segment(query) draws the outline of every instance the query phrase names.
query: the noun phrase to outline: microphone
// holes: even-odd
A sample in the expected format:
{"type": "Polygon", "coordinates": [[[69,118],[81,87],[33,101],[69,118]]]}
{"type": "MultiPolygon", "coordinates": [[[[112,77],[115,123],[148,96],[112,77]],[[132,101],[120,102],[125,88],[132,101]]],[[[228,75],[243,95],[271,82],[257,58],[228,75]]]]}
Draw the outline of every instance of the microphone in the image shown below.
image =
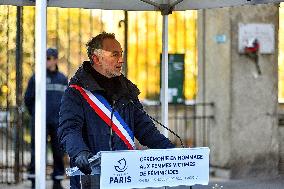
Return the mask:
{"type": "Polygon", "coordinates": [[[126,105],[124,103],[122,107],[117,107],[117,105],[118,101],[122,98],[121,97],[115,94],[111,97],[112,105],[111,117],[110,128],[110,132],[109,145],[110,151],[111,151],[115,150],[113,148],[114,141],[113,140],[114,135],[113,137],[113,127],[112,123],[114,112],[119,109],[123,107],[124,106],[126,105]]]}
{"type": "Polygon", "coordinates": [[[110,151],[113,151],[113,130],[112,125],[113,121],[112,123],[113,118],[113,114],[114,114],[116,108],[116,104],[118,100],[117,101],[117,97],[115,94],[112,99],[112,108],[111,115],[110,130],[110,134],[109,143],[110,151]]]}
{"type": "Polygon", "coordinates": [[[171,133],[178,138],[181,144],[182,148],[186,148],[185,147],[183,143],[182,140],[178,134],[177,134],[169,128],[164,125],[156,119],[150,115],[143,109],[139,107],[134,103],[132,99],[130,99],[130,102],[139,110],[147,116],[153,121],[157,123],[161,126],[167,130],[171,133]]]}

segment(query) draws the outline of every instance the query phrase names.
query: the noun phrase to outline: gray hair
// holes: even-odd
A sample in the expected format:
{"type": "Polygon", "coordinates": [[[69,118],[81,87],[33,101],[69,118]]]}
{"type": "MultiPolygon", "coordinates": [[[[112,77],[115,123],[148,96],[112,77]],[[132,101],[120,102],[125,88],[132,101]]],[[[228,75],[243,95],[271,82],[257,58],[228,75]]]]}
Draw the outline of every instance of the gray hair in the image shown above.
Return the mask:
{"type": "Polygon", "coordinates": [[[112,33],[103,32],[94,37],[90,40],[88,42],[86,45],[87,49],[87,53],[90,60],[92,63],[92,58],[93,54],[97,51],[97,53],[99,49],[102,49],[103,43],[104,40],[107,39],[115,39],[115,35],[116,34],[112,33]]]}

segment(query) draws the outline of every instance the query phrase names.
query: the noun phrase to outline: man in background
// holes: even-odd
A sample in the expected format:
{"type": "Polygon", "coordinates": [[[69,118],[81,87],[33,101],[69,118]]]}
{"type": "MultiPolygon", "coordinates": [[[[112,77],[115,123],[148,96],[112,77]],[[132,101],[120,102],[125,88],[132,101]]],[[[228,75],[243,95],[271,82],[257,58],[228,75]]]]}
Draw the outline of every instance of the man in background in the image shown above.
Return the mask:
{"type": "MultiPolygon", "coordinates": [[[[46,76],[47,76],[46,81],[46,124],[47,134],[50,138],[51,147],[53,155],[53,172],[52,176],[53,182],[53,189],[64,189],[61,185],[61,180],[64,179],[64,173],[63,152],[60,150],[57,135],[57,131],[58,125],[60,104],[62,96],[67,86],[68,82],[67,78],[58,69],[58,53],[57,49],[49,48],[46,53],[47,57],[46,65],[47,69],[46,76]]],[[[28,177],[32,182],[32,188],[35,188],[35,127],[39,126],[41,125],[35,125],[35,74],[33,74],[29,81],[25,95],[24,100],[30,115],[31,115],[31,151],[31,161],[29,169],[29,173],[28,177]]]]}

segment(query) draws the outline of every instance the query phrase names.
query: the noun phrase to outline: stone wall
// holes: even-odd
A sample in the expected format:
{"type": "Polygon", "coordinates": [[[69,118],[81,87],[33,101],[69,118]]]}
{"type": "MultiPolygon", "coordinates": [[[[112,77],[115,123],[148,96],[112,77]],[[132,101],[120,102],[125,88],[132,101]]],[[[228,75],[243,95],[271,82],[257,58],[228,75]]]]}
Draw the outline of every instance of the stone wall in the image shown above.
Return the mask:
{"type": "MultiPolygon", "coordinates": [[[[270,176],[278,174],[279,150],[278,125],[277,118],[278,69],[277,65],[278,11],[278,5],[257,5],[253,6],[243,6],[239,7],[215,9],[200,11],[199,16],[199,73],[198,84],[199,88],[197,101],[215,102],[215,123],[212,127],[210,136],[211,160],[211,164],[215,169],[215,173],[221,176],[231,178],[239,178],[251,176],[270,176]],[[259,62],[262,74],[258,76],[256,74],[256,69],[254,61],[245,55],[238,52],[238,23],[269,23],[275,25],[275,53],[267,55],[260,55],[259,62]],[[216,40],[218,36],[225,36],[225,40],[221,41],[216,40]]],[[[199,114],[203,110],[198,110],[199,114]]]]}

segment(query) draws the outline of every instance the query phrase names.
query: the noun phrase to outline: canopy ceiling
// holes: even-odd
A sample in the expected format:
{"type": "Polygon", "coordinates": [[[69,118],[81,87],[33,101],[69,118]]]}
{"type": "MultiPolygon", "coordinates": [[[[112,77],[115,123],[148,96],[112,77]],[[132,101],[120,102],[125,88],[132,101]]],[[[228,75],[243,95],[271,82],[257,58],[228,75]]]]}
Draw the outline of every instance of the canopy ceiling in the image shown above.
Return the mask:
{"type": "MultiPolygon", "coordinates": [[[[158,5],[163,4],[172,4],[176,2],[180,2],[175,6],[174,10],[181,10],[179,11],[187,10],[191,10],[209,8],[213,8],[233,6],[252,4],[278,3],[284,1],[284,0],[182,0],[184,1],[178,0],[49,0],[47,5],[52,7],[85,8],[95,9],[118,10],[124,10],[143,11],[158,10],[158,8],[154,6],[154,4],[158,5]],[[146,2],[152,2],[152,6],[146,2]]],[[[34,3],[30,0],[0,0],[0,5],[14,5],[23,6],[34,5],[34,3]]]]}

